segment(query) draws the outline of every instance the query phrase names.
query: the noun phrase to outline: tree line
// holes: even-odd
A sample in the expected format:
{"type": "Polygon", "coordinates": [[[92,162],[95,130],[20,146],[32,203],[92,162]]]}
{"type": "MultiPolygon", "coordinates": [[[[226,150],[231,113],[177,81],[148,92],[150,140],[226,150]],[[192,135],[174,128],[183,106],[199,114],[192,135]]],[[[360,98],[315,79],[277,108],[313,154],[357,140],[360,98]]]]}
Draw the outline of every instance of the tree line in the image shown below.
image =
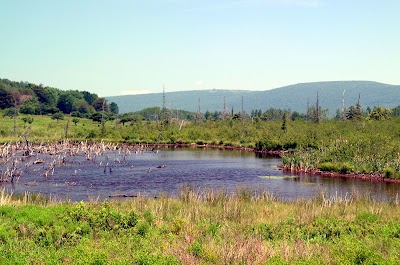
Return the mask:
{"type": "Polygon", "coordinates": [[[97,94],[86,91],[71,90],[65,91],[56,88],[40,85],[33,84],[28,82],[17,82],[6,79],[0,79],[0,109],[4,111],[4,115],[12,116],[18,113],[36,115],[42,115],[67,114],[76,117],[81,117],[92,118],[93,115],[97,116],[99,112],[103,112],[108,115],[115,115],[119,113],[118,105],[114,102],[108,103],[106,99],[98,96],[97,94]]]}
{"type": "MultiPolygon", "coordinates": [[[[252,110],[250,114],[243,112],[234,113],[233,109],[229,112],[216,111],[212,112],[208,110],[204,113],[198,113],[182,110],[162,109],[158,107],[147,108],[141,111],[119,115],[119,110],[118,105],[114,102],[108,103],[106,99],[98,96],[97,94],[86,91],[71,90],[65,91],[56,88],[25,82],[17,82],[6,79],[0,79],[0,109],[3,110],[3,115],[12,117],[18,115],[18,113],[36,115],[51,115],[57,120],[62,119],[64,114],[70,115],[77,118],[88,118],[98,122],[105,120],[112,120],[118,117],[121,123],[132,122],[140,120],[150,120],[163,121],[167,123],[174,118],[194,121],[209,120],[216,121],[230,119],[250,119],[255,122],[273,120],[305,120],[317,123],[325,119],[329,119],[327,114],[328,110],[322,108],[319,104],[317,95],[317,101],[315,105],[308,105],[305,113],[283,109],[270,108],[263,111],[259,109],[252,110]]],[[[360,120],[364,118],[379,120],[387,119],[393,116],[400,116],[400,106],[393,109],[389,109],[379,106],[375,106],[372,110],[369,106],[364,110],[358,101],[356,104],[341,110],[337,110],[334,119],[349,120],[360,120]]]]}

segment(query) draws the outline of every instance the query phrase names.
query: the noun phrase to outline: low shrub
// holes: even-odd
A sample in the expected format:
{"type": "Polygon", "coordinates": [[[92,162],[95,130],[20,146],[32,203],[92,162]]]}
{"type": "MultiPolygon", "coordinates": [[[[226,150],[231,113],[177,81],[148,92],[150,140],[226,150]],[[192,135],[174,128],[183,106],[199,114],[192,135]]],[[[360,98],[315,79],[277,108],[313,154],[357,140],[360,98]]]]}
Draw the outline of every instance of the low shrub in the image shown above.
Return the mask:
{"type": "Polygon", "coordinates": [[[143,237],[144,237],[149,233],[150,227],[148,223],[146,222],[140,222],[137,226],[137,234],[143,237]]]}
{"type": "Polygon", "coordinates": [[[68,213],[67,222],[69,217],[69,221],[78,222],[87,222],[90,228],[97,230],[103,230],[107,231],[120,228],[125,229],[131,228],[136,226],[138,222],[138,215],[134,212],[130,212],[122,213],[112,208],[108,202],[104,202],[99,209],[92,209],[82,201],[71,208],[68,213]]]}
{"type": "Polygon", "coordinates": [[[297,142],[293,141],[291,142],[287,142],[283,144],[283,149],[286,150],[292,150],[297,148],[297,142]]]}
{"type": "Polygon", "coordinates": [[[283,148],[282,144],[277,141],[277,140],[272,139],[269,139],[265,140],[261,140],[257,142],[256,142],[255,146],[256,150],[263,151],[268,150],[282,150],[283,148]]]}
{"type": "Polygon", "coordinates": [[[339,172],[339,166],[337,164],[330,162],[324,162],[318,165],[318,169],[325,172],[339,172]]]}
{"type": "Polygon", "coordinates": [[[202,257],[204,252],[202,244],[198,241],[194,241],[189,247],[188,251],[192,254],[197,257],[202,257]]]}
{"type": "Polygon", "coordinates": [[[396,179],[400,177],[399,171],[398,173],[394,168],[388,167],[386,167],[383,174],[385,178],[391,178],[396,179]]]}
{"type": "Polygon", "coordinates": [[[345,162],[343,163],[339,166],[339,173],[343,174],[347,174],[348,173],[353,172],[353,168],[349,163],[345,162]]]}

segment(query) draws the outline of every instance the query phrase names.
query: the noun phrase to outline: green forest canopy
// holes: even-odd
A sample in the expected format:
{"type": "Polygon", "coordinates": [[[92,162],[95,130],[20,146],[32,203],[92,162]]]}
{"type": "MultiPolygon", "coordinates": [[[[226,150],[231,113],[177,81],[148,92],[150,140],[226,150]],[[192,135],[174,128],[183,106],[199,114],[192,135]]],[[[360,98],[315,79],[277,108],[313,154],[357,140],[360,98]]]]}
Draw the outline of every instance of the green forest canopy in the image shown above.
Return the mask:
{"type": "Polygon", "coordinates": [[[118,105],[112,101],[109,105],[105,98],[101,98],[96,94],[85,91],[72,90],[64,91],[56,88],[33,84],[28,82],[17,82],[6,79],[0,79],[0,109],[17,108],[19,113],[37,115],[43,115],[61,112],[65,114],[73,114],[73,116],[80,116],[89,115],[101,111],[118,114],[118,105]]]}

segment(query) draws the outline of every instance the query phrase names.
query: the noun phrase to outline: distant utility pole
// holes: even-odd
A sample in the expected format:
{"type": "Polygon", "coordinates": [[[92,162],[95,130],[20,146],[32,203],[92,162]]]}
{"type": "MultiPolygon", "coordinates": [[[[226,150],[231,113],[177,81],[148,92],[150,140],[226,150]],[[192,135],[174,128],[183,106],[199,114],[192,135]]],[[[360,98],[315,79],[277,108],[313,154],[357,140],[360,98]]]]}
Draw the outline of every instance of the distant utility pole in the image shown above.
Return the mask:
{"type": "Polygon", "coordinates": [[[307,99],[307,104],[306,117],[306,121],[309,121],[310,115],[310,101],[308,97],[307,99]]]}
{"type": "Polygon", "coordinates": [[[357,119],[361,119],[362,111],[361,112],[360,97],[360,92],[359,95],[356,107],[356,111],[357,119]]]}
{"type": "Polygon", "coordinates": [[[225,120],[226,114],[226,100],[224,95],[224,99],[223,112],[222,119],[225,120]]]}

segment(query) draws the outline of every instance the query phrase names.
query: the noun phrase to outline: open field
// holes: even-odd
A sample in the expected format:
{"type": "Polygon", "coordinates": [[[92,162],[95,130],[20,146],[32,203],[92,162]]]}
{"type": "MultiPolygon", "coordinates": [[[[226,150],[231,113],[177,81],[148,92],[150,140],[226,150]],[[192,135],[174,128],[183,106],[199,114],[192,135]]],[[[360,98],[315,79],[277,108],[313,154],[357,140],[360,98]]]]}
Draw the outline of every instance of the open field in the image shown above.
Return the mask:
{"type": "Polygon", "coordinates": [[[309,201],[281,202],[264,192],[241,189],[231,196],[223,192],[209,191],[195,191],[189,187],[183,187],[178,198],[160,196],[155,199],[140,196],[134,200],[80,203],[54,202],[37,195],[12,196],[3,191],[0,195],[0,264],[7,264],[398,264],[400,260],[400,213],[399,200],[388,203],[379,203],[349,196],[327,198],[323,194],[309,201]]]}

